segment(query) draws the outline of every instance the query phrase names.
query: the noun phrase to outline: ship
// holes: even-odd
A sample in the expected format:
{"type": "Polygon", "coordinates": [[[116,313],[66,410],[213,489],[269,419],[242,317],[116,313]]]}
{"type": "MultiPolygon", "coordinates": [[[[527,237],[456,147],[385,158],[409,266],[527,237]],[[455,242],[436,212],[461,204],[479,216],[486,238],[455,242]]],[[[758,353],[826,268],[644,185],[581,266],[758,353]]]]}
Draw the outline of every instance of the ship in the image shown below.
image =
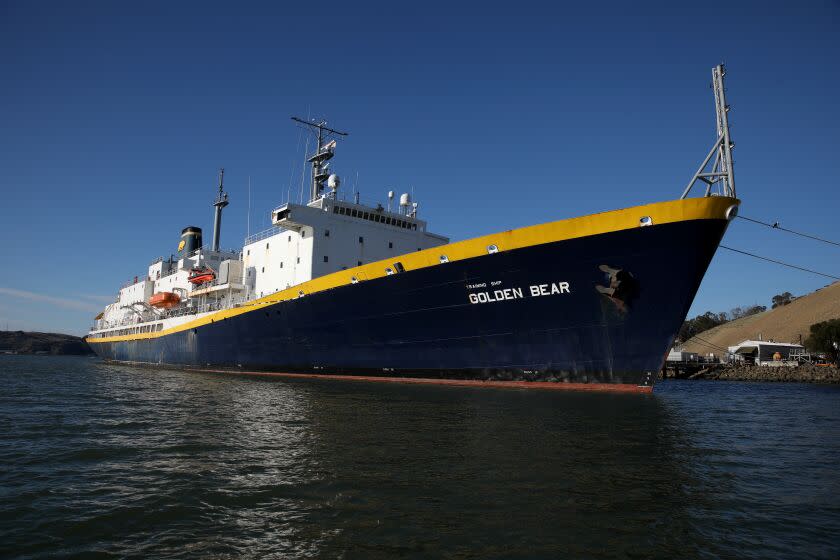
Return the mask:
{"type": "Polygon", "coordinates": [[[385,203],[367,203],[341,189],[341,178],[329,169],[338,143],[348,135],[320,121],[291,118],[315,138],[314,151],[306,158],[312,169],[307,203],[288,201],[271,211],[271,228],[247,237],[239,250],[220,249],[222,211],[229,203],[220,169],[211,244],[205,246],[199,226],[183,228],[176,254],[153,260],[144,276],[127,283],[96,318],[86,340],[98,356],[112,362],[241,374],[318,377],[441,384],[650,392],[720,242],[741,201],[736,197],[723,65],[711,69],[718,138],[678,199],[522,227],[458,241],[430,231],[410,193],[388,192],[385,203]]]}

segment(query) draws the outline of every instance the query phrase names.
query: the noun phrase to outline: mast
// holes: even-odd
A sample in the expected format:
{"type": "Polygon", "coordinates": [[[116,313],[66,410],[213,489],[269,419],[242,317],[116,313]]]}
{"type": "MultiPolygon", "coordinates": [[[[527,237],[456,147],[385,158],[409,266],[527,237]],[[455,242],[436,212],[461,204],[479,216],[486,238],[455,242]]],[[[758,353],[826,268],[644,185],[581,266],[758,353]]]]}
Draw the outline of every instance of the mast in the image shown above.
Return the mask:
{"type": "Polygon", "coordinates": [[[694,184],[698,181],[706,183],[705,196],[709,196],[713,185],[720,184],[720,190],[722,195],[735,198],[736,194],[734,178],[732,151],[734,144],[731,140],[728,119],[729,105],[726,104],[724,82],[725,70],[724,65],[721,64],[712,69],[712,87],[715,99],[717,138],[712,148],[685,189],[681,198],[686,198],[694,184]],[[710,170],[705,172],[706,168],[714,156],[714,161],[710,170]]]}
{"type": "Polygon", "coordinates": [[[348,133],[335,130],[326,126],[327,121],[311,122],[293,116],[291,119],[310,128],[314,133],[317,129],[317,141],[315,153],[306,160],[312,164],[312,173],[310,197],[309,203],[318,199],[323,188],[323,182],[330,176],[325,163],[333,157],[336,143],[334,139],[324,144],[325,137],[333,135],[340,136],[347,136],[348,133]]]}
{"type": "Polygon", "coordinates": [[[228,194],[223,192],[223,188],[224,168],[220,168],[219,173],[218,195],[213,205],[215,208],[214,224],[212,242],[212,251],[219,252],[220,232],[222,217],[222,209],[228,205],[228,194]]]}

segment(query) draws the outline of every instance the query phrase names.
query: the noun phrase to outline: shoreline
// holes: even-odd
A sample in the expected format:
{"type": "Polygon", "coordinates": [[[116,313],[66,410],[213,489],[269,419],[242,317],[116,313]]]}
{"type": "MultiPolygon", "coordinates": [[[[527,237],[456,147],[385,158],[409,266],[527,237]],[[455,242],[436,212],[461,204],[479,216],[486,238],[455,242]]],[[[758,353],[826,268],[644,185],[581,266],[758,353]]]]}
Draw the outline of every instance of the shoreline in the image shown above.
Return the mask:
{"type": "MultiPolygon", "coordinates": [[[[797,367],[740,365],[716,364],[710,364],[710,366],[682,379],[691,380],[750,381],[754,381],[777,383],[782,382],[828,384],[840,384],[840,369],[832,366],[817,366],[809,364],[804,364],[797,367]]],[[[675,379],[675,376],[664,376],[664,379],[675,379]]]]}

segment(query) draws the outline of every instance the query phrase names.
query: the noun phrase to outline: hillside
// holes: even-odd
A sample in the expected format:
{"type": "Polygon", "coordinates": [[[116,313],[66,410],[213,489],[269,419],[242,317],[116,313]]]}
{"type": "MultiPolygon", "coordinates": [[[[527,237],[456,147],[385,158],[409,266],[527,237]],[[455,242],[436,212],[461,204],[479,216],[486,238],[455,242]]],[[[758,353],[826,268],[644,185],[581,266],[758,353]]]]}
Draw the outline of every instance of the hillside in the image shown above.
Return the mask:
{"type": "Polygon", "coordinates": [[[683,346],[683,350],[705,354],[710,352],[720,355],[720,349],[735,345],[746,339],[755,339],[759,338],[784,342],[799,342],[800,334],[803,341],[808,337],[810,325],[831,319],[840,318],[840,282],[836,282],[810,294],[798,298],[788,305],[726,323],[708,330],[688,340],[683,346]]]}
{"type": "Polygon", "coordinates": [[[81,355],[92,354],[91,350],[85,341],[78,337],[70,335],[55,333],[49,333],[14,331],[0,331],[0,353],[37,354],[35,353],[58,355],[81,355]]]}

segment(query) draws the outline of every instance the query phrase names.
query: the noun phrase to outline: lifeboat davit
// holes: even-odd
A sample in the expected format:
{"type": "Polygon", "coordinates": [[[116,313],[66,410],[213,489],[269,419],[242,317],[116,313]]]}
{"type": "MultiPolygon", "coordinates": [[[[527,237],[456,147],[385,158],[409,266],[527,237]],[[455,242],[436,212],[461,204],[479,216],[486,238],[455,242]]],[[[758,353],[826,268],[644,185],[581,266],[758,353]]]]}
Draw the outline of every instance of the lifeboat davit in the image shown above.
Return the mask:
{"type": "Polygon", "coordinates": [[[149,304],[153,307],[168,309],[175,307],[180,303],[180,298],[176,293],[170,292],[160,292],[152,295],[149,300],[149,304]]]}
{"type": "Polygon", "coordinates": [[[193,284],[198,285],[210,282],[215,279],[216,276],[214,271],[208,267],[193,268],[188,278],[188,281],[193,284]]]}

